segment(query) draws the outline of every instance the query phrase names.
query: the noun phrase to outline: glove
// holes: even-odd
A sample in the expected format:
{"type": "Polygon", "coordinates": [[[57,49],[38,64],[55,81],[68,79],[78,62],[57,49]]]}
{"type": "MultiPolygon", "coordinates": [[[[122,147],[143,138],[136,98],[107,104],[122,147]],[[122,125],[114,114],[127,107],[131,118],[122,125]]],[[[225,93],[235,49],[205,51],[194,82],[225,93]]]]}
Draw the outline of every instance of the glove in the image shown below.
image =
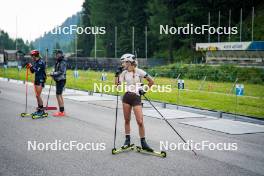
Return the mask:
{"type": "Polygon", "coordinates": [[[139,95],[144,95],[146,92],[142,89],[139,90],[139,95]]]}
{"type": "Polygon", "coordinates": [[[29,63],[27,65],[26,63],[26,68],[29,69],[33,66],[31,65],[33,64],[29,63]]]}
{"type": "Polygon", "coordinates": [[[49,74],[50,76],[54,76],[54,72],[50,72],[49,74]]]}
{"type": "Polygon", "coordinates": [[[123,69],[123,67],[118,67],[115,74],[115,77],[117,77],[122,73],[123,69]]]}

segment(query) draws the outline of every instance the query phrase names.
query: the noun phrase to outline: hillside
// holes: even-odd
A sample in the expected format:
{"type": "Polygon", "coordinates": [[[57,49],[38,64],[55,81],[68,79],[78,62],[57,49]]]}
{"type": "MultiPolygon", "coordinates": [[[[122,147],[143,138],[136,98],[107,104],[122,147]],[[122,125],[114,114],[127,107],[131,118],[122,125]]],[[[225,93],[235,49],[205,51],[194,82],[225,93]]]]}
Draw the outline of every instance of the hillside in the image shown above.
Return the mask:
{"type": "MultiPolygon", "coordinates": [[[[74,49],[72,48],[71,47],[71,43],[74,42],[75,34],[52,34],[50,30],[47,34],[46,32],[42,37],[36,39],[33,43],[34,47],[40,49],[41,52],[44,53],[46,48],[48,48],[50,52],[51,51],[56,48],[61,48],[64,50],[71,51],[74,49]]],[[[79,22],[80,17],[79,13],[76,13],[76,14],[66,19],[59,27],[63,28],[64,27],[72,25],[77,25],[79,22]]],[[[48,53],[51,54],[51,52],[48,53]]],[[[53,28],[52,30],[54,30],[53,28]]]]}

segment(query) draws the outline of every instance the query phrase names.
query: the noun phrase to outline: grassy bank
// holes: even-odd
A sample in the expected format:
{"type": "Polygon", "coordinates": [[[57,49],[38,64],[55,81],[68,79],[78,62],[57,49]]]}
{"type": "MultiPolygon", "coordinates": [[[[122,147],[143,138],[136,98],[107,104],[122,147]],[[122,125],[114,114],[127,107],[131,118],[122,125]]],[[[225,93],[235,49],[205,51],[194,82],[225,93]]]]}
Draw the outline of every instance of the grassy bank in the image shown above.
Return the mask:
{"type": "MultiPolygon", "coordinates": [[[[205,81],[202,87],[201,85],[201,81],[197,80],[185,79],[185,89],[179,91],[179,98],[178,95],[178,91],[177,87],[176,80],[172,78],[156,77],[154,82],[159,85],[172,85],[172,92],[167,92],[155,93],[151,92],[147,93],[150,99],[165,102],[196,107],[213,110],[218,110],[226,112],[237,113],[243,115],[253,116],[259,118],[264,118],[264,85],[258,84],[244,83],[245,89],[245,96],[238,97],[238,104],[236,107],[236,97],[230,90],[232,89],[233,83],[229,82],[225,82],[205,81]]],[[[73,71],[68,69],[67,74],[67,82],[66,86],[70,88],[94,91],[94,83],[102,83],[106,85],[112,85],[114,77],[113,73],[107,73],[107,79],[104,83],[100,80],[101,76],[101,72],[89,71],[79,71],[79,78],[75,79],[73,76],[73,71]]],[[[18,71],[17,69],[13,68],[9,68],[5,70],[2,67],[0,70],[0,76],[10,78],[16,79],[25,80],[25,70],[18,71]]],[[[50,78],[48,78],[46,83],[50,83],[50,78]]],[[[31,74],[30,78],[32,81],[33,77],[31,74]]]]}

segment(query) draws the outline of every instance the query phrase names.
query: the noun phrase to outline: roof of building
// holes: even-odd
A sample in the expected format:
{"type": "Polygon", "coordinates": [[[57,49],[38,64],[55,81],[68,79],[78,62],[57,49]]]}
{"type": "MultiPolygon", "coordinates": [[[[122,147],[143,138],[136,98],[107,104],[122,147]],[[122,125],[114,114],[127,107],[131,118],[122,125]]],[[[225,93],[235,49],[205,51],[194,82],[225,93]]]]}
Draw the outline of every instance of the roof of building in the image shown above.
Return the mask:
{"type": "Polygon", "coordinates": [[[10,54],[15,54],[19,51],[17,50],[4,50],[5,53],[10,54]]]}

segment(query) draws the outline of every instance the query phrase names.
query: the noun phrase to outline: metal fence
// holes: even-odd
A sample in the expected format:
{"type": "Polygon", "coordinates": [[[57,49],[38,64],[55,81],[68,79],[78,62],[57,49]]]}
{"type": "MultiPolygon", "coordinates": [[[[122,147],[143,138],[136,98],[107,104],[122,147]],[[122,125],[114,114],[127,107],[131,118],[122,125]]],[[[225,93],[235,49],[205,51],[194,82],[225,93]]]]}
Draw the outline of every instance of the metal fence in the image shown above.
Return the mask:
{"type": "MultiPolygon", "coordinates": [[[[105,71],[115,70],[120,65],[120,61],[119,58],[103,58],[83,57],[69,57],[65,59],[67,59],[68,69],[72,69],[89,70],[87,69],[96,70],[107,70],[105,71]]],[[[140,67],[152,67],[164,65],[167,63],[164,59],[160,59],[148,58],[149,59],[143,58],[138,58],[138,60],[140,67]]],[[[13,61],[4,64],[12,67],[16,67],[20,65],[23,67],[25,64],[32,61],[31,58],[25,57],[17,61],[13,61]]],[[[56,59],[57,58],[51,58],[45,59],[44,57],[44,59],[47,63],[48,68],[49,67],[53,67],[55,65],[56,59]]]]}

